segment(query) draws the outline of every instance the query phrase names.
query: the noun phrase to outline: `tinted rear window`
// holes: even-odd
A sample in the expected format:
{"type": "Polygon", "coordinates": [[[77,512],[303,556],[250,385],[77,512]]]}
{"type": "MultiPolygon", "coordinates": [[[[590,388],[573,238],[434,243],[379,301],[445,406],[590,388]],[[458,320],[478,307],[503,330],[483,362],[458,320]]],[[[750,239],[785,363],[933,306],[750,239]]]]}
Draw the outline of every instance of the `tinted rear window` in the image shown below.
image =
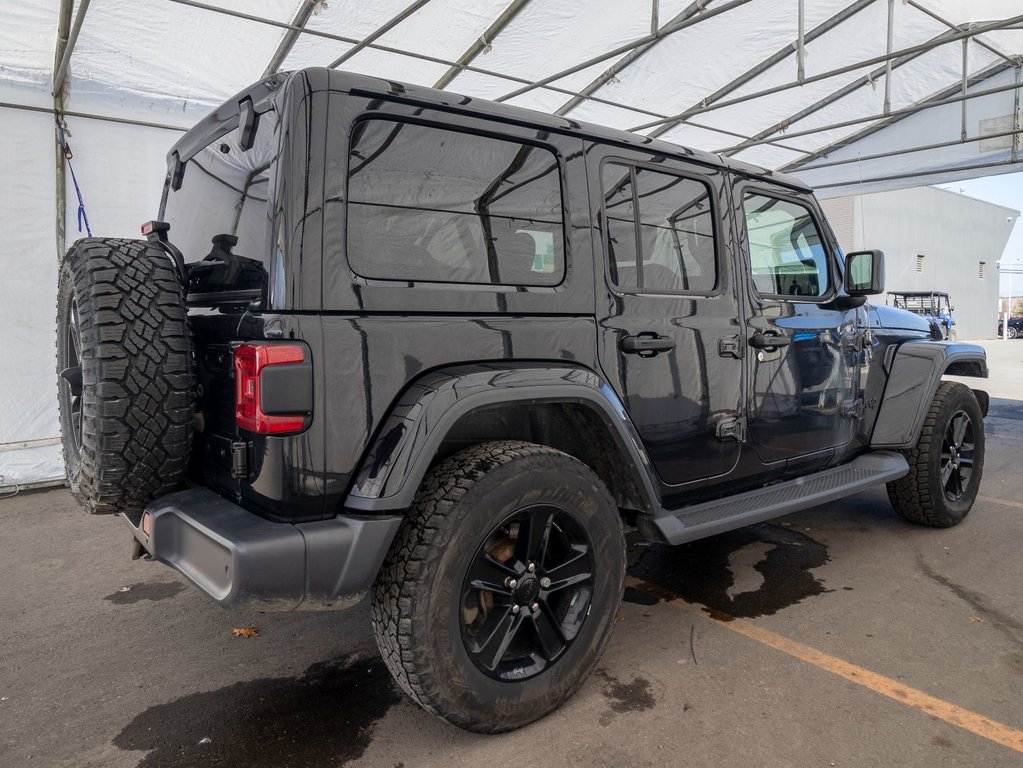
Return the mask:
{"type": "Polygon", "coordinates": [[[564,278],[564,235],[560,176],[557,158],[548,148],[417,124],[374,119],[358,123],[352,134],[349,163],[347,234],[347,255],[352,270],[363,277],[415,281],[554,286],[564,278]]]}

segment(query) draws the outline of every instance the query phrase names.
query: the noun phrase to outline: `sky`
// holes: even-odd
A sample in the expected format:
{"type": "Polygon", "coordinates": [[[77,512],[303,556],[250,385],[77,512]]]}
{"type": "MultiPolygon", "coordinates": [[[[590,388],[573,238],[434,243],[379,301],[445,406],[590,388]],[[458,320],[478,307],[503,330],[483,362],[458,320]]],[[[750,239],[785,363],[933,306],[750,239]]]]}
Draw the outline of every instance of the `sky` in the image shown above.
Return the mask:
{"type": "MultiPolygon", "coordinates": [[[[1012,173],[936,185],[943,189],[961,192],[971,197],[1023,211],[1023,173],[1012,173]]],[[[1010,264],[1022,272],[1012,276],[1012,286],[1014,294],[1023,294],[1023,226],[1017,218],[1000,262],[1002,269],[1007,269],[1010,264]]],[[[1009,277],[1006,273],[1001,276],[1000,295],[1008,295],[1009,277]]]]}

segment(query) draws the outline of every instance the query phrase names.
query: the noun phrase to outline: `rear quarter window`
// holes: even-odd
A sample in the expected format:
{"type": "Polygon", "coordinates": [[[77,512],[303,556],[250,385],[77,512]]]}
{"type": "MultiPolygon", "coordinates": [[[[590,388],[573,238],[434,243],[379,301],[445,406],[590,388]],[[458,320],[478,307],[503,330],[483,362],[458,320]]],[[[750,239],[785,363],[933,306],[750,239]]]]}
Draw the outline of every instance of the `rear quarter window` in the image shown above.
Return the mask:
{"type": "Polygon", "coordinates": [[[347,255],[350,268],[363,278],[429,282],[555,286],[564,281],[565,259],[562,195],[558,157],[545,147],[419,124],[380,119],[361,120],[353,129],[348,157],[347,255]]]}

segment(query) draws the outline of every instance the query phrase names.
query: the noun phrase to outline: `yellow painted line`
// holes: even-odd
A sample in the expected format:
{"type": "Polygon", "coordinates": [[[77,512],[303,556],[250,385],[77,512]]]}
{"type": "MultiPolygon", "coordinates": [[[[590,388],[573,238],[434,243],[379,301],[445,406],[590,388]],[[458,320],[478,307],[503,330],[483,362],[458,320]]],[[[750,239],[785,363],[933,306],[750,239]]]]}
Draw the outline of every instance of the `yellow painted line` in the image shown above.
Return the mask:
{"type": "MultiPolygon", "coordinates": [[[[717,620],[721,626],[798,659],[901,703],[919,710],[995,743],[1023,753],[1023,732],[873,672],[761,627],[751,622],[713,612],[710,617],[717,620]]],[[[679,596],[655,585],[628,576],[629,585],[663,599],[676,600],[679,596]]]]}
{"type": "Polygon", "coordinates": [[[992,503],[999,504],[1019,509],[1023,509],[1023,503],[1014,501],[1006,500],[995,497],[979,495],[976,498],[977,500],[992,503]]]}

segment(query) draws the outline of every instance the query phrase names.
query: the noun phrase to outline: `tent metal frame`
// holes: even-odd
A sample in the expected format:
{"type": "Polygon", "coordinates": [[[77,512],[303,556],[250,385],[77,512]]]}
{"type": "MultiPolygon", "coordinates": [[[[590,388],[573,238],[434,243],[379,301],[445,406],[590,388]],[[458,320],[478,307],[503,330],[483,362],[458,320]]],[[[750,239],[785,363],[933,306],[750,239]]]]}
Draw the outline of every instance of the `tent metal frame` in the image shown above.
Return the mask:
{"type": "Polygon", "coordinates": [[[293,29],[288,29],[282,39],[263,72],[263,78],[276,73],[284,63],[316,9],[321,5],[323,0],[304,0],[297,12],[292,22],[293,29]]]}
{"type": "MultiPolygon", "coordinates": [[[[958,103],[962,103],[964,111],[968,100],[1003,92],[1015,90],[1018,98],[1020,84],[1016,82],[999,87],[971,93],[967,90],[971,87],[983,83],[1015,66],[1007,62],[998,62],[975,74],[964,79],[962,84],[951,85],[901,110],[893,111],[860,130],[818,149],[810,156],[785,165],[778,169],[788,172],[802,166],[898,122],[912,115],[930,108],[958,103]]],[[[961,132],[960,142],[965,143],[966,137],[965,132],[961,132]]]]}
{"type": "MultiPolygon", "coordinates": [[[[1021,57],[1011,57],[981,36],[991,31],[1023,28],[1023,16],[959,26],[915,0],[902,1],[947,28],[946,32],[919,44],[893,51],[894,0],[887,0],[886,53],[806,77],[805,68],[806,46],[878,0],[856,0],[813,29],[805,31],[805,0],[797,0],[797,38],[683,112],[669,116],[599,97],[597,93],[668,36],[747,4],[752,0],[730,0],[710,8],[714,0],[696,0],[665,24],[659,25],[659,0],[651,0],[649,34],[536,81],[483,68],[473,64],[531,1],[512,0],[484,33],[454,61],[381,44],[376,41],[431,1],[416,0],[361,40],[308,28],[308,21],[324,0],[304,0],[290,23],[210,5],[199,0],[168,0],[174,3],[280,28],[286,31],[264,71],[264,77],[283,66],[300,36],[308,34],[353,46],[329,66],[333,69],[367,48],[448,66],[434,87],[444,88],[463,72],[472,72],[521,85],[495,99],[504,102],[540,88],[570,97],[554,113],[564,117],[586,100],[656,118],[629,129],[655,138],[681,124],[739,138],[739,143],[719,151],[730,156],[755,146],[771,145],[804,155],[780,168],[785,171],[828,167],[852,162],[843,160],[813,165],[814,161],[922,110],[959,101],[962,105],[962,123],[959,142],[942,142],[867,156],[876,159],[977,141],[987,137],[968,138],[966,130],[967,100],[1014,89],[1016,107],[1011,162],[1020,161],[1019,113],[1021,57]],[[875,65],[879,67],[753,136],[696,122],[691,118],[875,65]],[[963,44],[962,80],[906,108],[891,110],[891,78],[894,70],[924,54],[959,40],[963,44]],[[885,81],[883,113],[791,133],[787,128],[883,77],[885,81]],[[735,97],[736,91],[795,54],[795,80],[735,97]],[[870,122],[868,126],[826,146],[811,150],[791,145],[792,139],[870,122]],[[615,57],[622,57],[580,91],[574,91],[553,84],[559,80],[615,57]],[[968,71],[968,43],[972,40],[1002,61],[972,75],[968,71]],[[969,93],[968,88],[1015,66],[1016,84],[969,93]]],[[[75,46],[91,0],[81,0],[72,22],[73,0],[61,0],[53,75],[54,114],[179,130],[184,128],[111,116],[65,112],[63,92],[75,46]]],[[[58,204],[64,204],[64,155],[58,146],[58,204]]],[[[4,104],[0,106],[47,111],[43,108],[4,104]]]]}
{"type": "MultiPolygon", "coordinates": [[[[907,116],[931,107],[957,103],[962,100],[962,96],[958,95],[947,99],[927,100],[892,111],[888,114],[880,113],[850,119],[799,131],[787,132],[786,137],[790,140],[823,132],[880,121],[892,117],[907,116]]],[[[966,94],[966,100],[985,97],[1019,89],[1021,84],[1012,83],[966,94]]],[[[729,148],[717,150],[719,154],[730,155],[749,147],[776,143],[773,139],[763,138],[729,148]]],[[[815,152],[820,155],[820,149],[815,152]]]]}
{"type": "MultiPolygon", "coordinates": [[[[805,78],[803,83],[790,82],[746,94],[693,110],[691,114],[696,115],[739,104],[786,91],[805,85],[845,74],[877,64],[884,64],[895,59],[915,53],[925,53],[939,46],[969,38],[992,31],[1018,28],[1023,22],[1023,14],[1008,18],[977,25],[965,30],[950,31],[925,42],[839,67],[805,78]]],[[[636,132],[681,120],[683,112],[670,118],[634,126],[628,130],[636,132]]]]}

